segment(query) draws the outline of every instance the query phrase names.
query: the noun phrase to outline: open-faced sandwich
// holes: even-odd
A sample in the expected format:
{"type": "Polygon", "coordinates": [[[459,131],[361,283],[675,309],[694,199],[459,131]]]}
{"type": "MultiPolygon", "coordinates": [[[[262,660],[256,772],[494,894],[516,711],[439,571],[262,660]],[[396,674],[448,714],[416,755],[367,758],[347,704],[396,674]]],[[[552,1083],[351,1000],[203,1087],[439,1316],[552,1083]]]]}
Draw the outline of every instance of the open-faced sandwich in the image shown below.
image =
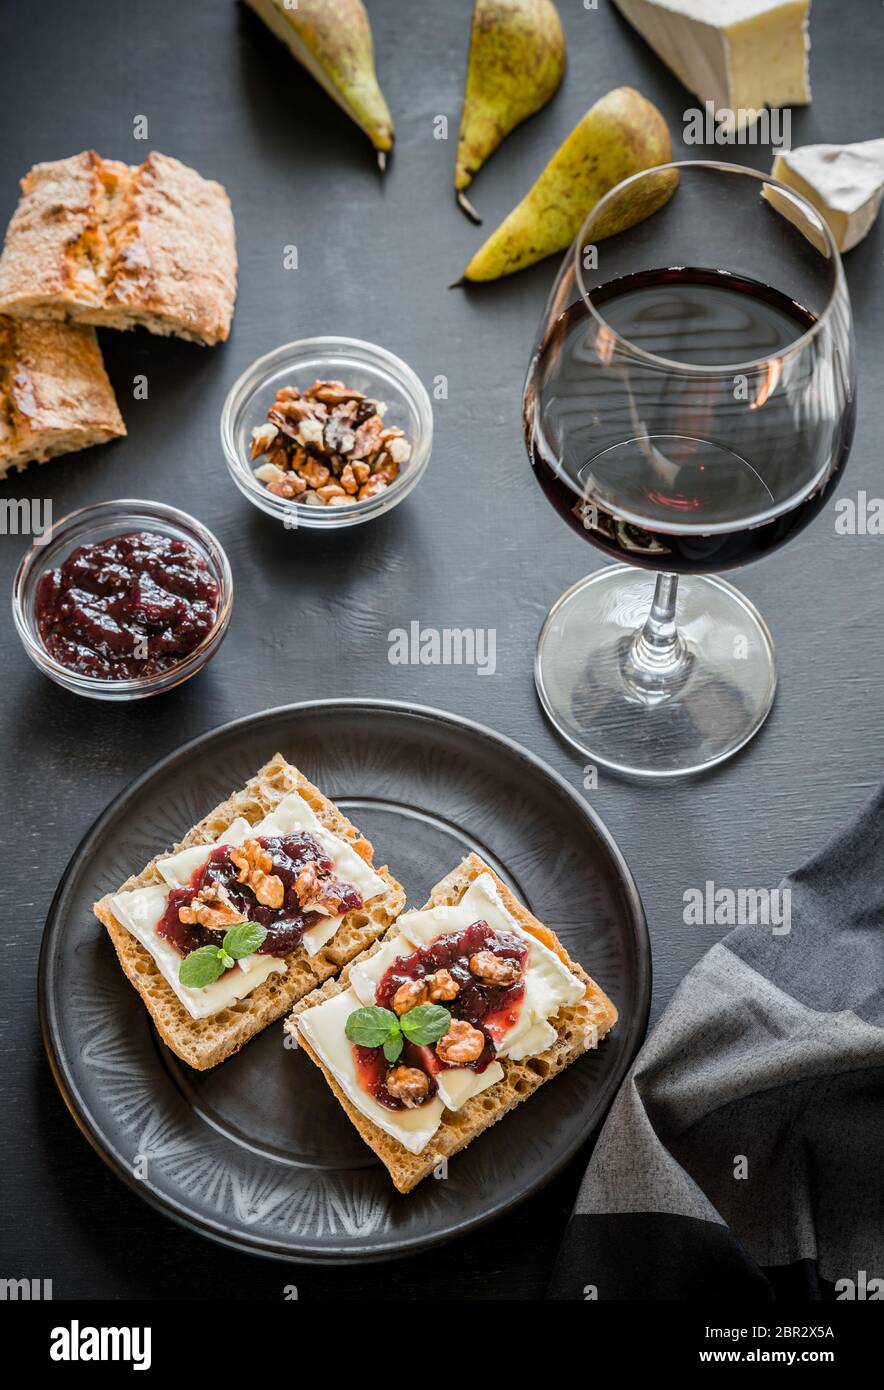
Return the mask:
{"type": "Polygon", "coordinates": [[[599,987],[568,955],[554,933],[532,916],[494,872],[473,854],[437,884],[424,908],[404,913],[381,940],[353,960],[337,979],[330,980],[299,1003],[285,1026],[323,1073],[358,1131],[387,1167],[398,1191],[406,1192],[606,1035],[617,1020],[617,1010],[599,987]]]}
{"type": "Polygon", "coordinates": [[[144,870],[95,905],[95,912],[110,934],[122,968],[142,998],[164,1042],[187,1064],[201,1071],[220,1063],[383,935],[405,905],[405,893],[385,868],[374,869],[372,845],[316,787],[278,753],[242,790],[214,809],[171,851],[155,857],[144,870]]]}

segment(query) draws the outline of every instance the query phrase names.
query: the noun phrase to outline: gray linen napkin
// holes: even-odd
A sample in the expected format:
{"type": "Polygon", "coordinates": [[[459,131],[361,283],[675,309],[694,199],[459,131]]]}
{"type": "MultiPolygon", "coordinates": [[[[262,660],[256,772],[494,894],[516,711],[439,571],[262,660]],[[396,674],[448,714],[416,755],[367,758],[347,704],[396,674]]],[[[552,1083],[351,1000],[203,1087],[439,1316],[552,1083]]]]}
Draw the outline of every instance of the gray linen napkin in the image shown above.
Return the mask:
{"type": "Polygon", "coordinates": [[[712,948],[685,978],[626,1078],[594,1150],[560,1253],[549,1295],[559,1299],[704,1299],[847,1298],[884,1299],[884,791],[879,792],[848,829],[781,885],[791,916],[789,932],[759,923],[738,927],[712,948]]]}

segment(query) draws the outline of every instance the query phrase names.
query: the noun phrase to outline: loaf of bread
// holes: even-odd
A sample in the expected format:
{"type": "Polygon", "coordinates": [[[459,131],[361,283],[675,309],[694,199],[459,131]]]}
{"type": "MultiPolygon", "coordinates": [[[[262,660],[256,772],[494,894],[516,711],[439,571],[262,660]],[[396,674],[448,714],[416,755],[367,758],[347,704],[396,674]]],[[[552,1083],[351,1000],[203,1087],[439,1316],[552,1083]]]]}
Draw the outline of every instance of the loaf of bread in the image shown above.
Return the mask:
{"type": "Polygon", "coordinates": [[[237,269],[233,217],[226,191],[173,158],[154,152],[138,167],[102,158],[92,150],[72,157],[34,166],[21,182],[22,196],[9,225],[0,264],[0,313],[39,319],[74,319],[84,323],[126,329],[140,325],[157,334],[172,334],[207,345],[227,339],[235,300],[237,269]]]}
{"type": "Polygon", "coordinates": [[[157,855],[146,868],[94,905],[95,914],[107,929],[124,972],[142,998],[163,1041],[184,1061],[199,1071],[214,1067],[241,1048],[248,1040],[285,1014],[296,1001],[333,975],[386,931],[405,905],[405,893],[385,867],[374,870],[386,882],[386,891],[345,916],[332,939],[312,957],[301,944],[285,957],[286,974],[273,974],[244,998],[217,1014],[194,1020],[159,971],[151,955],[114,915],[113,900],[117,893],[164,883],[155,864],[167,855],[196,844],[210,844],[239,816],[255,825],[293,790],[305,799],[325,828],[350,843],[366,862],[372,865],[373,847],[334,804],[278,753],[244,787],[208,814],[173,849],[157,855]]]}
{"type": "Polygon", "coordinates": [[[0,479],[12,470],[22,471],[29,462],[42,462],[54,456],[78,450],[127,434],[106,372],[94,329],[85,326],[12,318],[0,315],[0,479]]]}
{"type": "MultiPolygon", "coordinates": [[[[427,1148],[417,1155],[373,1123],[353,1105],[297,1026],[303,1012],[349,988],[350,971],[357,962],[352,961],[340,974],[301,1000],[284,1026],[320,1070],[361,1136],[386,1166],[398,1191],[408,1193],[443,1161],[460,1151],[535,1091],[594,1046],[608,1033],[617,1021],[617,1009],[600,988],[569,956],[553,931],[540,923],[477,855],[472,854],[434,886],[425,907],[458,903],[472,881],[482,873],[492,876],[504,905],[522,928],[554,952],[585,986],[584,996],[574,1004],[563,1007],[550,1021],[558,1036],[546,1051],[519,1061],[501,1058],[504,1078],[467,1102],[457,1112],[443,1111],[441,1124],[427,1148]]],[[[384,943],[378,941],[360,959],[373,955],[384,943]]],[[[387,936],[396,932],[395,924],[387,936]]]]}

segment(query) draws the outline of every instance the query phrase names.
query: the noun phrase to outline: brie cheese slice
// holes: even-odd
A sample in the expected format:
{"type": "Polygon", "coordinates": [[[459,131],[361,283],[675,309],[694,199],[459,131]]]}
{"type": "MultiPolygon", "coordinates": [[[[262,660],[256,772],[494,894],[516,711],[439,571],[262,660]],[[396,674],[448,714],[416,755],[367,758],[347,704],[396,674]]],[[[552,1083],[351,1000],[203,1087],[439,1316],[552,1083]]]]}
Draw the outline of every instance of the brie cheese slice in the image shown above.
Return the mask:
{"type": "MultiPolygon", "coordinates": [[[[529,947],[524,973],[525,995],[515,1024],[495,1039],[498,1055],[523,1057],[534,1054],[525,1050],[526,1038],[537,1023],[545,1023],[563,1007],[576,1002],[584,995],[585,987],[550,948],[522,928],[503,903],[494,880],[486,873],[474,879],[457,905],[443,905],[403,914],[397,922],[401,935],[416,946],[427,946],[440,935],[464,929],[479,920],[484,920],[492,930],[510,933],[525,941],[529,947]]],[[[545,1039],[541,1051],[553,1040],[548,1029],[533,1037],[545,1039]]]]}
{"type": "Polygon", "coordinates": [[[203,865],[213,851],[222,845],[239,846],[252,834],[252,827],[245,818],[240,817],[217,836],[214,842],[190,846],[157,862],[156,866],[161,875],[171,888],[183,888],[189,886],[194,875],[203,865]]]}
{"type": "Polygon", "coordinates": [[[287,835],[301,829],[313,835],[334,861],[336,875],[357,889],[366,902],[386,890],[386,883],[346,840],[329,830],[321,823],[310,805],[298,793],[294,792],[287,795],[278,806],[253,828],[251,833],[255,836],[287,835]]]}
{"type": "Polygon", "coordinates": [[[705,102],[712,101],[716,113],[734,114],[726,124],[738,130],[754,123],[764,107],[802,105],[810,103],[808,21],[811,0],[615,0],[618,9],[689,90],[705,102]]]}
{"type": "Polygon", "coordinates": [[[342,916],[333,917],[328,915],[323,915],[320,921],[303,932],[301,942],[309,956],[314,956],[333,938],[343,920],[342,916]]]}
{"type": "MultiPolygon", "coordinates": [[[[362,1006],[372,1006],[376,1001],[376,992],[379,981],[398,957],[413,954],[415,944],[398,933],[388,941],[369,959],[351,967],[349,980],[350,986],[362,1006]]],[[[469,1068],[442,1068],[435,1076],[439,1094],[447,1109],[457,1111],[470,1099],[503,1078],[503,1068],[494,1060],[480,1074],[469,1068]]],[[[429,1071],[433,1068],[429,1065],[424,1068],[429,1071]]]]}
{"type": "Polygon", "coordinates": [[[384,943],[379,950],[366,960],[355,963],[350,969],[349,983],[363,1006],[368,1007],[376,1003],[376,991],[379,981],[398,957],[410,954],[414,951],[414,945],[398,933],[384,943]]]}
{"type": "MultiPolygon", "coordinates": [[[[297,1025],[353,1104],[370,1119],[405,1144],[413,1152],[421,1152],[439,1124],[442,1108],[455,1111],[505,1077],[502,1066],[496,1059],[480,1074],[468,1068],[443,1068],[434,1073],[438,1093],[432,1101],[414,1111],[391,1111],[375,1102],[359,1084],[351,1046],[344,1032],[348,1015],[356,1009],[375,1004],[378,983],[396,960],[448,933],[460,931],[482,919],[495,931],[507,932],[524,940],[529,947],[524,973],[525,993],[516,1023],[495,1040],[499,1056],[520,1060],[547,1050],[559,1036],[549,1020],[564,1006],[582,998],[585,986],[546,945],[524,930],[504,905],[492,876],[483,873],[471,883],[459,903],[404,913],[398,921],[399,930],[370,957],[350,967],[349,989],[298,1016],[297,1025]],[[439,1110],[427,1119],[426,1115],[432,1106],[439,1110]]],[[[426,1070],[432,1071],[432,1059],[428,1057],[426,1070]]]]}
{"type": "MultiPolygon", "coordinates": [[[[398,920],[399,931],[366,960],[350,967],[350,986],[363,1006],[374,1005],[379,981],[399,956],[411,954],[416,948],[429,945],[441,935],[461,930],[482,919],[494,930],[506,932],[525,940],[529,947],[524,977],[525,993],[516,1023],[495,1039],[498,1056],[521,1060],[544,1051],[555,1042],[558,1033],[548,1021],[565,1005],[574,1003],[584,995],[584,985],[549,948],[525,931],[506,908],[490,875],[484,874],[472,882],[459,903],[404,913],[398,920]]],[[[504,1075],[496,1062],[478,1074],[467,1068],[444,1070],[435,1077],[447,1109],[455,1110],[504,1075]]]]}
{"type": "MultiPolygon", "coordinates": [[[[205,863],[213,849],[223,844],[238,846],[249,838],[259,836],[283,836],[301,829],[312,834],[334,861],[336,875],[356,888],[366,902],[386,889],[385,882],[346,841],[323,826],[310,806],[298,793],[289,793],[276,807],[254,826],[242,817],[238,818],[210,844],[192,846],[157,862],[157,868],[171,888],[189,887],[194,873],[205,863]]],[[[325,919],[304,931],[301,941],[308,955],[316,955],[334,936],[344,917],[333,917],[322,909],[316,909],[325,919]]]]}
{"type": "Polygon", "coordinates": [[[440,1070],[435,1076],[439,1096],[448,1110],[456,1112],[469,1100],[485,1091],[504,1077],[504,1070],[497,1060],[490,1062],[484,1071],[478,1073],[468,1068],[453,1068],[440,1070]]]}
{"type": "Polygon", "coordinates": [[[296,1021],[299,1032],[305,1037],[352,1104],[383,1131],[400,1142],[412,1153],[420,1154],[426,1147],[439,1127],[445,1104],[439,1094],[413,1110],[393,1110],[381,1105],[368,1094],[359,1082],[352,1047],[344,1032],[348,1015],[360,1007],[360,999],[351,988],[299,1014],[296,1021]]]}
{"type": "Polygon", "coordinates": [[[111,900],[116,917],[151,955],[164,979],[194,1019],[209,1017],[247,995],[274,973],[285,973],[287,967],[284,961],[271,956],[254,954],[237,961],[239,968],[231,970],[210,985],[196,989],[181,985],[179,974],[182,958],[170,944],[156,934],[156,928],[165,911],[168,888],[160,884],[118,894],[111,900]]]}
{"type": "MultiPolygon", "coordinates": [[[[884,192],[884,138],[842,145],[827,144],[811,145],[778,154],[773,164],[772,175],[807,199],[826,221],[841,252],[849,251],[868,234],[878,215],[884,192]]],[[[782,211],[782,204],[773,197],[774,190],[769,190],[770,200],[782,211]]]]}
{"type": "Polygon", "coordinates": [[[547,1021],[535,1022],[515,1037],[507,1041],[505,1056],[512,1061],[519,1061],[538,1054],[546,1050],[556,1042],[558,1035],[555,1028],[547,1021]]]}

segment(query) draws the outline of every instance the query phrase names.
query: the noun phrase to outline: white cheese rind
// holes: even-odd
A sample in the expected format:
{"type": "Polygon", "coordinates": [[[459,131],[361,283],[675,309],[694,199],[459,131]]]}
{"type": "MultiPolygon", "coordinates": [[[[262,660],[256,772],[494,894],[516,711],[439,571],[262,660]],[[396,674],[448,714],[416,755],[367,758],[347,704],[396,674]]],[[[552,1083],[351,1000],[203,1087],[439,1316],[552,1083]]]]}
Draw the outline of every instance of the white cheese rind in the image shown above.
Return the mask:
{"type": "Polygon", "coordinates": [[[170,944],[156,934],[156,928],[165,910],[168,887],[157,885],[118,894],[111,900],[116,917],[151,955],[164,979],[194,1019],[209,1017],[249,994],[273,973],[285,973],[287,967],[284,961],[271,956],[251,955],[238,962],[239,969],[229,971],[218,980],[200,989],[189,988],[181,984],[178,976],[182,958],[170,944]]]}
{"type": "Polygon", "coordinates": [[[868,234],[878,215],[884,193],[884,138],[843,145],[823,144],[806,146],[777,154],[771,174],[807,199],[826,221],[840,250],[845,252],[853,248],[868,234]]]}
{"type": "Polygon", "coordinates": [[[377,984],[398,956],[410,954],[415,947],[398,933],[382,944],[379,950],[364,961],[359,961],[350,967],[349,984],[359,998],[362,1005],[367,1007],[376,1003],[376,992],[377,984]]]}
{"type": "Polygon", "coordinates": [[[468,1101],[503,1079],[504,1071],[499,1062],[493,1061],[481,1072],[476,1072],[468,1068],[456,1068],[444,1069],[437,1073],[435,1078],[439,1096],[448,1110],[456,1112],[468,1101]]]}
{"type": "Polygon", "coordinates": [[[419,1154],[426,1148],[439,1126],[444,1108],[443,1100],[437,1096],[416,1109],[395,1111],[379,1104],[366,1092],[359,1082],[351,1045],[344,1032],[348,1015],[360,1007],[360,1000],[353,990],[348,989],[297,1016],[297,1027],[335,1079],[353,1105],[384,1132],[400,1142],[412,1153],[419,1154]]]}
{"type": "Polygon", "coordinates": [[[343,920],[343,916],[325,916],[312,927],[305,929],[301,938],[301,943],[310,957],[315,956],[334,936],[343,920]]]}
{"type": "Polygon", "coordinates": [[[615,5],[683,84],[704,102],[712,101],[716,112],[734,112],[737,130],[751,123],[764,107],[802,105],[810,102],[808,20],[811,0],[615,0],[615,5]]]}
{"type": "Polygon", "coordinates": [[[556,1042],[558,1035],[555,1028],[547,1021],[534,1022],[529,1028],[507,1041],[505,1056],[511,1061],[520,1061],[545,1051],[556,1042]]]}
{"type": "Polygon", "coordinates": [[[202,867],[213,851],[222,845],[239,846],[253,833],[251,825],[245,818],[239,817],[210,843],[191,846],[163,859],[157,861],[156,866],[161,875],[171,888],[189,887],[194,874],[202,867]]]}

